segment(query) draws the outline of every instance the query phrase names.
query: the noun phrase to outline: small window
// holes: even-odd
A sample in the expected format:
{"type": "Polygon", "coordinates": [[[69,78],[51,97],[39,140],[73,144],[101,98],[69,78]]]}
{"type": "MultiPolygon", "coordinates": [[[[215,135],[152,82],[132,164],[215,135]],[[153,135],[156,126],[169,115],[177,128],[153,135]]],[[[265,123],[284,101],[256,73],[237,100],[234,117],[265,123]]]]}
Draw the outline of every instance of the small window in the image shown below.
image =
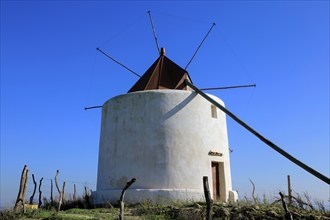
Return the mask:
{"type": "Polygon", "coordinates": [[[212,118],[217,118],[217,110],[216,106],[212,105],[211,106],[211,112],[212,118]]]}

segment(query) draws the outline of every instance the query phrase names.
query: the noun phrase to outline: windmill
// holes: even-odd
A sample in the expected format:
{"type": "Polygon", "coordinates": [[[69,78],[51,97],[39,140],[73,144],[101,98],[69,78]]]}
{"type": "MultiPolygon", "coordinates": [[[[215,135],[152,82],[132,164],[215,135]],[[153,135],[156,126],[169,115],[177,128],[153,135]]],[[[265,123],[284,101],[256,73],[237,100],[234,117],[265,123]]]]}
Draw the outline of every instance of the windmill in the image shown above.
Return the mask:
{"type": "MultiPolygon", "coordinates": [[[[212,183],[211,194],[213,199],[224,202],[237,200],[237,194],[232,188],[230,166],[230,158],[226,120],[226,114],[277,152],[323,181],[330,184],[330,179],[293,157],[257,132],[227,109],[226,109],[222,100],[212,95],[205,93],[194,85],[186,69],[194,58],[197,52],[215,24],[213,24],[185,68],[181,67],[167,57],[164,48],[159,49],[159,47],[150,12],[149,13],[150,19],[159,56],[146,72],[141,76],[117,61],[98,48],[98,50],[136,75],[141,78],[128,90],[128,93],[111,98],[102,105],[88,108],[102,107],[102,116],[97,184],[97,190],[91,194],[95,203],[102,203],[106,201],[116,202],[120,196],[121,190],[130,179],[134,177],[138,180],[129,191],[125,200],[131,203],[136,203],[148,200],[158,203],[181,200],[203,200],[204,196],[202,180],[202,176],[208,176],[212,183]]],[[[254,86],[256,85],[248,85],[246,86],[234,86],[234,88],[254,86]]]]}

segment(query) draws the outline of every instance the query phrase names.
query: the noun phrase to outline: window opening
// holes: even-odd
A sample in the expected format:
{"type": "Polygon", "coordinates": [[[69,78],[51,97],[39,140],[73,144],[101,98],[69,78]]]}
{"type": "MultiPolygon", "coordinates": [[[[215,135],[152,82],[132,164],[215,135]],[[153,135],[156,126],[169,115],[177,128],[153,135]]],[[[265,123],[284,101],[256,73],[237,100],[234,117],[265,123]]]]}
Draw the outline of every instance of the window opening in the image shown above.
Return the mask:
{"type": "Polygon", "coordinates": [[[211,114],[212,118],[217,118],[217,109],[215,105],[211,105],[211,114]]]}

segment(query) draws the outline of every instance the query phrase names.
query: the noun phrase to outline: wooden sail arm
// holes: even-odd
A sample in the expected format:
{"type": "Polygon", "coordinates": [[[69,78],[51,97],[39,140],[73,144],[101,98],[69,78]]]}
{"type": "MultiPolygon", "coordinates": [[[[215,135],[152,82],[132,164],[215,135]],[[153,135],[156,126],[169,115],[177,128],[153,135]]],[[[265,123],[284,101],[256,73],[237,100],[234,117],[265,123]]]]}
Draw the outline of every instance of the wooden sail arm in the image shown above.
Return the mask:
{"type": "Polygon", "coordinates": [[[294,163],[308,172],[326,183],[330,185],[330,180],[329,178],[310,167],[297,159],[276,145],[267,139],[256,131],[251,127],[244,122],[227,109],[223,106],[210,97],[187,80],[185,80],[185,84],[190,87],[197,93],[203,97],[214,105],[225,113],[235,121],[256,136],[263,142],[276,151],[294,163]]]}

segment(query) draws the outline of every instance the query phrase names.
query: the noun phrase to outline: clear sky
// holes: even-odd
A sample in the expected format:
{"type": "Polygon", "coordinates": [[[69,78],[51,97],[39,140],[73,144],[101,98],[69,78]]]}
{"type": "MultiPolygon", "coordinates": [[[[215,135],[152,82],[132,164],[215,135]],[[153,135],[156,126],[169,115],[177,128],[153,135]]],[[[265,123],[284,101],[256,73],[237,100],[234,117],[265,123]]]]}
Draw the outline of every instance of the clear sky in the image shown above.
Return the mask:
{"type": "MultiPolygon", "coordinates": [[[[67,192],[71,194],[74,182],[81,193],[84,185],[95,191],[96,183],[101,110],[97,109],[85,111],[84,107],[98,105],[117,95],[125,93],[139,79],[95,50],[97,46],[138,73],[143,74],[158,57],[147,12],[151,10],[160,46],[165,47],[167,56],[182,67],[186,65],[213,22],[215,26],[188,69],[194,84],[199,88],[248,84],[255,83],[257,88],[215,91],[209,91],[223,100],[228,109],[276,144],[320,172],[329,177],[329,5],[329,1],[164,1],[157,2],[143,1],[7,1],[1,0],[1,206],[12,205],[17,196],[21,172],[25,163],[38,180],[44,176],[44,195],[50,192],[50,179],[55,177],[56,169],[60,170],[59,182],[67,181],[67,192]]],[[[233,188],[238,191],[241,198],[245,196],[251,197],[252,187],[249,178],[255,183],[257,195],[272,198],[281,190],[286,191],[286,177],[290,174],[293,191],[302,194],[306,192],[314,198],[321,199],[328,203],[330,191],[327,184],[312,176],[271,149],[233,121],[227,118],[231,158],[233,188]]],[[[33,183],[29,179],[27,198],[31,195],[33,183]]]]}

